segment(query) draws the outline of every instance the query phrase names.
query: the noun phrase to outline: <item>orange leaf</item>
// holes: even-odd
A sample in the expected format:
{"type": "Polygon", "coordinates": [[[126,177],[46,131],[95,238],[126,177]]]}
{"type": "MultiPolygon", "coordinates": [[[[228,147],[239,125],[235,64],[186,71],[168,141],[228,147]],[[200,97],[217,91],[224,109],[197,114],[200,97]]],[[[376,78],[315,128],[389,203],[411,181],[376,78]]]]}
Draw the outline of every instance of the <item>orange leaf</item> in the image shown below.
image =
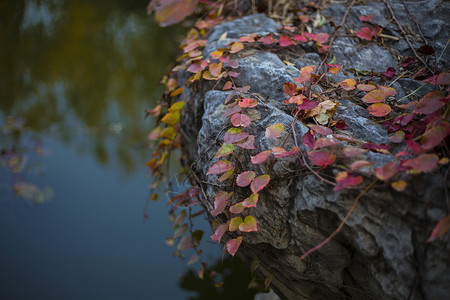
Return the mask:
{"type": "Polygon", "coordinates": [[[387,115],[391,112],[391,108],[389,105],[382,103],[375,103],[368,107],[368,110],[369,114],[370,114],[377,117],[382,117],[387,115]]]}
{"type": "Polygon", "coordinates": [[[257,227],[257,223],[254,217],[249,215],[250,216],[245,217],[244,221],[239,225],[239,230],[243,232],[247,232],[258,231],[257,227]]]}
{"type": "Polygon", "coordinates": [[[342,87],[344,89],[348,91],[355,89],[356,82],[355,79],[349,78],[350,79],[346,79],[338,83],[338,85],[342,87]]]}
{"type": "Polygon", "coordinates": [[[447,215],[447,216],[440,220],[433,230],[430,236],[426,242],[431,242],[437,239],[445,233],[450,227],[450,215],[447,215]]]}

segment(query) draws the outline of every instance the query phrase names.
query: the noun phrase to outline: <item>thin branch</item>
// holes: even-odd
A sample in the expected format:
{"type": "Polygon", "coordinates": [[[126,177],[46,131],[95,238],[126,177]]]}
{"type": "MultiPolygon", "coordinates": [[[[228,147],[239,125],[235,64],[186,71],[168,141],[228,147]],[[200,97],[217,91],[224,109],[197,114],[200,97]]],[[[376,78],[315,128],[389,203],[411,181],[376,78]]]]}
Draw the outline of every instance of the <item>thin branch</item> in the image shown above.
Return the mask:
{"type": "Polygon", "coordinates": [[[355,199],[355,200],[352,206],[347,214],[338,227],[331,235],[318,245],[312,248],[302,255],[299,259],[301,261],[311,254],[312,253],[318,250],[328,243],[335,235],[339,233],[348,220],[350,216],[354,210],[360,198],[368,192],[378,180],[376,179],[370,183],[355,199]]]}
{"type": "Polygon", "coordinates": [[[416,25],[421,36],[425,43],[426,44],[428,45],[428,41],[427,40],[424,36],[421,30],[421,28],[414,16],[410,11],[407,6],[405,1],[403,0],[402,1],[403,5],[405,8],[408,14],[412,20],[413,20],[416,25]]]}
{"type": "Polygon", "coordinates": [[[389,10],[391,14],[392,18],[396,23],[399,29],[405,38],[408,44],[412,50],[414,54],[423,64],[434,76],[434,72],[418,54],[414,48],[412,44],[402,26],[398,20],[397,19],[391,5],[390,4],[387,0],[383,0],[384,4],[385,3],[389,10]]]}

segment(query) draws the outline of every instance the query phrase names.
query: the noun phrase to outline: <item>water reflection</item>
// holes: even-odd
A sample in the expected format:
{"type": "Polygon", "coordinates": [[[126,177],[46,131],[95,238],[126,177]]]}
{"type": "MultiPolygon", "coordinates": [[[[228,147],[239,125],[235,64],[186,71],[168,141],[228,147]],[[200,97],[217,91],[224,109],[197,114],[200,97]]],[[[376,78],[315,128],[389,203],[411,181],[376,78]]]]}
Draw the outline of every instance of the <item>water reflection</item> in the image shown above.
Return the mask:
{"type": "Polygon", "coordinates": [[[36,131],[56,134],[65,144],[78,149],[79,153],[87,153],[94,156],[98,162],[106,165],[118,161],[125,172],[131,172],[139,165],[146,149],[141,138],[149,132],[149,122],[143,120],[143,109],[151,107],[162,92],[156,84],[174,58],[176,47],[175,41],[180,28],[159,28],[148,18],[144,18],[146,1],[117,1],[104,0],[88,1],[62,0],[32,1],[18,0],[14,1],[0,0],[0,44],[0,77],[0,109],[4,116],[21,116],[25,121],[25,126],[36,131]],[[113,142],[107,138],[112,134],[117,135],[113,142]]]}

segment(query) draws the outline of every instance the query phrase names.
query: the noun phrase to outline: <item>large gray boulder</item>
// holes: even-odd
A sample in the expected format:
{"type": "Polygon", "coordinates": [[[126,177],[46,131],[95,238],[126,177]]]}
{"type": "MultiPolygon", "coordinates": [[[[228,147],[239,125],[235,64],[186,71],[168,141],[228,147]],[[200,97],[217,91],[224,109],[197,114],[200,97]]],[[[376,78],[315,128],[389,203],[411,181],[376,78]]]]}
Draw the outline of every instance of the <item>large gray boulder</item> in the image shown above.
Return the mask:
{"type": "MultiPolygon", "coordinates": [[[[272,124],[281,123],[290,130],[293,119],[281,101],[285,99],[282,88],[283,82],[292,82],[300,67],[320,62],[319,55],[299,49],[295,67],[286,65],[275,53],[258,49],[238,59],[240,76],[235,79],[237,86],[249,85],[248,97],[259,99],[258,106],[249,111],[253,123],[245,130],[255,136],[255,150],[246,150],[236,157],[235,166],[237,173],[251,169],[258,174],[270,174],[271,182],[260,194],[258,206],[251,209],[251,214],[257,219],[259,232],[243,233],[243,244],[237,252],[249,261],[256,257],[262,262],[259,271],[262,276],[275,275],[271,286],[282,298],[293,299],[446,299],[450,293],[450,241],[448,233],[433,243],[424,243],[435,224],[446,215],[445,194],[446,182],[438,176],[423,176],[412,178],[407,190],[401,193],[392,190],[388,184],[378,183],[361,199],[341,232],[325,246],[302,261],[298,260],[301,255],[327,238],[345,217],[359,192],[354,190],[333,191],[333,187],[302,166],[296,156],[271,161],[269,169],[265,164],[254,165],[249,162],[251,156],[278,145],[277,139],[268,140],[264,138],[265,129],[272,124]]],[[[205,84],[199,89],[186,88],[184,98],[188,99],[181,120],[183,150],[199,181],[203,191],[201,202],[208,210],[212,210],[215,195],[221,190],[233,191],[233,203],[248,197],[249,191],[236,186],[217,182],[217,175],[206,175],[208,168],[216,161],[213,157],[223,142],[223,135],[232,125],[222,116],[225,110],[224,101],[230,92],[211,89],[211,84],[205,84]]],[[[398,67],[396,58],[386,49],[373,43],[367,43],[359,50],[358,41],[349,37],[336,40],[331,52],[348,66],[366,70],[384,71],[388,67],[398,67]]],[[[335,94],[340,105],[335,115],[349,124],[346,134],[363,141],[377,143],[388,143],[388,134],[382,125],[372,121],[366,111],[341,94],[335,94]]],[[[225,32],[233,39],[254,32],[263,35],[276,31],[278,24],[262,15],[254,15],[217,26],[210,35],[204,55],[224,45],[218,39],[225,32]]],[[[388,11],[377,2],[371,2],[364,6],[352,8],[348,21],[357,23],[359,14],[375,13],[374,21],[381,22],[391,19],[388,11]]],[[[416,1],[408,4],[413,14],[423,22],[433,7],[439,6],[443,13],[449,9],[449,3],[440,1],[416,1]]],[[[309,130],[302,122],[296,121],[290,134],[285,130],[281,139],[287,138],[284,148],[291,149],[294,145],[294,133],[302,151],[302,136],[309,130]]],[[[448,27],[440,14],[433,11],[433,23],[440,19],[439,30],[425,31],[438,50],[441,46],[440,35],[448,33],[448,27]]],[[[396,82],[399,95],[404,95],[420,82],[410,79],[396,82]]],[[[380,165],[393,160],[392,156],[370,152],[364,158],[380,165]]],[[[339,21],[345,10],[343,5],[333,4],[328,11],[339,21]]],[[[321,172],[322,176],[333,175],[338,171],[330,168],[321,172]]],[[[392,34],[398,34],[393,25],[386,22],[392,34]]],[[[216,219],[221,223],[228,219],[219,214],[216,219]]],[[[225,240],[236,237],[227,232],[225,240]]],[[[402,9],[395,4],[396,12],[402,9]]],[[[183,73],[178,78],[188,78],[183,73]]],[[[444,55],[443,64],[449,57],[444,55]]]]}

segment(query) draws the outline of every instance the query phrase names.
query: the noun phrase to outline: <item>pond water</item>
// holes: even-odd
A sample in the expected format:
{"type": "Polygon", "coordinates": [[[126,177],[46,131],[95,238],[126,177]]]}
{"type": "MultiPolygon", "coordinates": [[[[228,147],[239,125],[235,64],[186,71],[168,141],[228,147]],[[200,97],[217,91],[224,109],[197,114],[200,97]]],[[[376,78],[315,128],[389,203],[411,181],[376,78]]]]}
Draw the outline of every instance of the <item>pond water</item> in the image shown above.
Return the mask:
{"type": "MultiPolygon", "coordinates": [[[[173,234],[163,200],[148,203],[150,178],[148,170],[144,165],[151,155],[146,138],[152,127],[152,120],[144,120],[144,109],[153,107],[163,91],[157,83],[176,56],[176,43],[185,30],[177,27],[160,28],[144,13],[148,1],[136,0],[0,0],[0,128],[0,288],[3,299],[190,299],[251,299],[253,294],[246,291],[248,270],[236,260],[221,265],[239,273],[218,292],[205,282],[199,281],[193,273],[200,265],[193,265],[194,271],[186,269],[184,262],[173,256],[174,249],[165,245],[164,240],[173,234]]],[[[221,246],[205,244],[205,259],[212,264],[221,259],[221,246]]],[[[204,221],[200,226],[207,237],[212,233],[204,221]]]]}

